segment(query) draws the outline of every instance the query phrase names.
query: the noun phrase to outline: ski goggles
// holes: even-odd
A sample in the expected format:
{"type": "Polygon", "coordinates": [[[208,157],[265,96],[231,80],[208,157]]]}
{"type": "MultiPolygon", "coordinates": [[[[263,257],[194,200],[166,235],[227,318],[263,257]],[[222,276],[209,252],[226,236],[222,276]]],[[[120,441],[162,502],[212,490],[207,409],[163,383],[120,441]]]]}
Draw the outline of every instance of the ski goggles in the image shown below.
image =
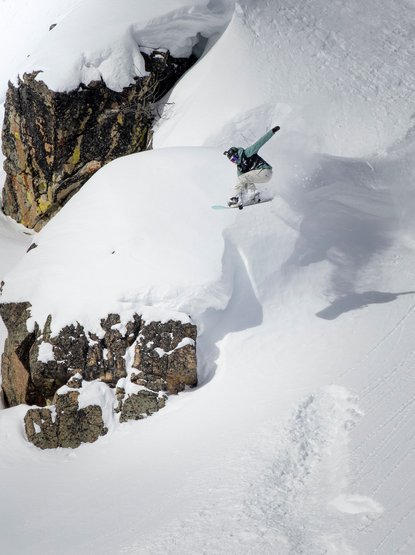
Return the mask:
{"type": "Polygon", "coordinates": [[[224,153],[228,158],[231,162],[235,163],[239,161],[239,157],[237,152],[233,152],[225,151],[224,153]]]}

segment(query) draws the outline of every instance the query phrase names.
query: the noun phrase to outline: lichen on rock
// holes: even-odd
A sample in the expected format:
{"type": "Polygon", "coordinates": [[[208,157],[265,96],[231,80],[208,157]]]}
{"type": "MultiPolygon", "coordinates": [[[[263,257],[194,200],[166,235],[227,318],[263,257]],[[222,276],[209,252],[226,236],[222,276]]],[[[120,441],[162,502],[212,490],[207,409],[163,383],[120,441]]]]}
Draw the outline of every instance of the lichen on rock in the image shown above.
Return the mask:
{"type": "Polygon", "coordinates": [[[103,420],[101,407],[97,405],[90,405],[83,408],[79,408],[78,398],[80,394],[77,386],[74,390],[68,386],[65,391],[56,393],[51,407],[43,408],[32,408],[27,411],[24,420],[26,434],[29,441],[41,449],[47,449],[60,447],[71,448],[79,447],[83,443],[91,443],[107,433],[103,420]]]}
{"type": "Polygon", "coordinates": [[[184,390],[186,386],[192,387],[197,385],[197,366],[195,345],[196,337],[196,328],[192,325],[171,320],[166,323],[152,322],[143,326],[135,346],[135,353],[133,367],[140,370],[149,378],[161,378],[165,380],[168,393],[174,394],[184,390]]]}
{"type": "Polygon", "coordinates": [[[165,406],[165,396],[153,391],[146,389],[142,389],[141,391],[127,395],[123,401],[120,413],[120,422],[125,422],[129,420],[139,420],[156,412],[165,406]]]}

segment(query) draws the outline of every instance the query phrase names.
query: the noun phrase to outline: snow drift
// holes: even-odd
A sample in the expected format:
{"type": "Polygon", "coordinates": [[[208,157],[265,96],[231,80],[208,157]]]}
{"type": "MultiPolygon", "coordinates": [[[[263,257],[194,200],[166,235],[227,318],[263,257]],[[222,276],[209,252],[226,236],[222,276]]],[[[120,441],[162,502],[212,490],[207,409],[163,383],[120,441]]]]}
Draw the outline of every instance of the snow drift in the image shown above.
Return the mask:
{"type": "Polygon", "coordinates": [[[117,160],[99,171],[55,218],[35,238],[36,247],[26,254],[7,277],[1,302],[17,302],[25,300],[32,304],[32,317],[41,327],[51,313],[54,334],[67,324],[78,322],[92,331],[98,329],[100,319],[109,313],[128,314],[133,310],[141,314],[146,307],[152,307],[152,314],[159,312],[163,320],[167,311],[186,312],[197,318],[209,308],[220,309],[227,305],[229,284],[221,281],[224,244],[223,228],[235,215],[228,213],[218,219],[210,204],[226,195],[225,184],[231,180],[231,169],[222,155],[213,149],[196,149],[176,148],[141,153],[117,160]],[[91,205],[95,215],[91,219],[91,205]]]}

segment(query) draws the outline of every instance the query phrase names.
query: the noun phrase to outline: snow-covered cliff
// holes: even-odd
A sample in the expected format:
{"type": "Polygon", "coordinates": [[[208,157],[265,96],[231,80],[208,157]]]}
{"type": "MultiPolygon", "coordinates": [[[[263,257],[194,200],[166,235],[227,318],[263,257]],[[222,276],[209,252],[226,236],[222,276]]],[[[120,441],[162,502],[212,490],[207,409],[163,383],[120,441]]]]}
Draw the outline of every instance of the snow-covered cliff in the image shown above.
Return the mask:
{"type": "MultiPolygon", "coordinates": [[[[98,172],[34,240],[38,246],[9,265],[1,301],[31,301],[34,318],[42,322],[51,312],[57,326],[76,320],[95,327],[101,310],[127,311],[138,306],[189,312],[198,326],[199,388],[170,399],[163,411],[149,419],[121,426],[93,445],[50,453],[35,453],[24,440],[19,423],[26,406],[0,411],[1,538],[9,553],[20,553],[29,543],[33,553],[268,553],[410,553],[415,514],[413,492],[414,415],[413,350],[415,241],[412,213],[415,205],[411,91],[414,85],[413,58],[415,7],[410,1],[262,2],[237,2],[230,25],[171,93],[156,131],[153,151],[115,161],[98,172]],[[234,179],[233,166],[221,155],[225,146],[247,146],[275,123],[282,129],[260,152],[274,166],[273,202],[240,211],[212,211],[210,205],[224,202],[234,179]],[[44,499],[43,513],[33,513],[33,502],[44,499]],[[78,504],[80,492],[87,493],[87,503],[78,504]],[[113,507],[115,516],[106,524],[113,507]]],[[[217,2],[180,3],[186,15],[210,12],[225,24],[229,13],[217,2]]],[[[183,24],[169,25],[163,28],[179,35],[183,24]]],[[[76,23],[76,4],[68,20],[76,23]]]]}

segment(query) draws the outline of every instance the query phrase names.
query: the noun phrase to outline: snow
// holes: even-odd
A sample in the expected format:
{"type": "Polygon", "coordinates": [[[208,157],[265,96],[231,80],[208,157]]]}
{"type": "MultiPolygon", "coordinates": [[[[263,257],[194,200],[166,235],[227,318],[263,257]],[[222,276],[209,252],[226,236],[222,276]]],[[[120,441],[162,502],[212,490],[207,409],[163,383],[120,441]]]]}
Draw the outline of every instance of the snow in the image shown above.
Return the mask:
{"type": "Polygon", "coordinates": [[[78,396],[79,409],[81,409],[91,405],[97,405],[101,407],[104,426],[111,430],[115,424],[114,408],[115,402],[114,390],[112,390],[104,383],[97,381],[87,382],[83,381],[79,397],[78,396]]]}
{"type": "MultiPolygon", "coordinates": [[[[231,2],[227,0],[157,0],[150,3],[133,0],[122,0],[116,3],[111,0],[60,1],[54,5],[48,0],[40,10],[25,6],[27,13],[37,18],[42,15],[42,25],[38,24],[37,42],[23,38],[24,50],[21,46],[17,50],[19,57],[30,48],[28,59],[24,62],[13,55],[13,69],[6,64],[5,78],[15,77],[11,72],[17,67],[19,73],[41,71],[40,78],[54,91],[69,91],[77,88],[80,82],[86,83],[103,79],[109,88],[119,91],[134,82],[134,77],[145,75],[144,59],[141,54],[141,47],[147,51],[161,47],[169,50],[174,57],[189,57],[201,36],[211,38],[221,32],[226,25],[231,2]],[[55,26],[49,31],[44,22],[44,16],[55,26]]],[[[16,9],[10,0],[3,0],[4,23],[19,16],[19,24],[24,2],[20,0],[21,8],[16,9]]],[[[3,42],[5,47],[12,38],[5,27],[3,42]]],[[[23,29],[31,24],[23,16],[23,29]]]]}
{"type": "MultiPolygon", "coordinates": [[[[363,6],[360,0],[344,0],[305,2],[286,0],[277,4],[272,0],[257,2],[241,0],[218,48],[212,48],[192,72],[183,78],[168,99],[172,106],[156,137],[155,146],[238,144],[250,145],[261,133],[260,125],[269,128],[278,123],[294,142],[309,140],[313,152],[326,152],[343,156],[359,156],[385,151],[397,141],[404,138],[409,127],[413,127],[413,109],[411,98],[415,83],[413,64],[415,45],[413,38],[413,6],[408,7],[400,0],[366,0],[363,6]]],[[[263,152],[277,151],[277,146],[269,144],[263,152]]],[[[305,152],[300,144],[297,155],[305,152]]]]}
{"type": "Polygon", "coordinates": [[[82,0],[59,0],[38,2],[35,7],[30,0],[1,0],[0,5],[0,47],[3,54],[0,67],[0,102],[4,102],[4,96],[8,81],[13,80],[19,69],[24,64],[31,53],[47,34],[51,25],[63,19],[76,5],[80,4],[82,0]]]}
{"type": "MultiPolygon", "coordinates": [[[[401,1],[255,2],[237,3],[230,26],[173,90],[155,135],[156,150],[120,159],[100,170],[34,239],[38,247],[25,254],[29,238],[5,220],[0,245],[9,259],[0,259],[5,286],[2,300],[32,300],[34,318],[42,322],[51,311],[55,328],[79,318],[92,331],[107,312],[120,312],[123,327],[134,311],[143,311],[146,320],[191,317],[198,327],[199,388],[169,398],[165,408],[148,419],[112,426],[105,438],[75,450],[40,451],[25,441],[22,425],[25,406],[0,411],[0,530],[3,548],[9,554],[30,553],[175,554],[206,553],[321,554],[412,553],[415,520],[413,331],[415,324],[414,134],[412,117],[414,3],[401,1]],[[232,144],[249,145],[275,123],[282,129],[260,152],[274,166],[274,201],[242,211],[211,211],[211,204],[223,203],[235,177],[234,169],[221,153],[232,144]],[[42,498],[42,511],[32,511],[42,498]]],[[[215,29],[225,28],[229,15],[218,2],[156,4],[154,18],[179,46],[195,29],[194,13],[203,27],[214,13],[215,29]],[[176,17],[178,40],[169,17],[161,23],[168,12],[176,17]]],[[[62,45],[65,29],[90,27],[91,52],[103,52],[103,35],[83,14],[97,6],[90,0],[61,20],[62,45]]],[[[102,407],[109,408],[112,400],[96,381],[86,387],[83,403],[101,395],[102,407]]],[[[60,86],[80,75],[74,65],[78,43],[73,57],[56,50],[70,69],[61,75],[60,86]]],[[[117,23],[132,5],[127,2],[119,11],[109,38],[124,36],[117,23]]],[[[143,29],[156,33],[143,6],[143,29]]],[[[39,55],[46,56],[39,27],[39,55]]]]}
{"type": "MultiPolygon", "coordinates": [[[[108,430],[112,430],[116,424],[116,420],[114,411],[115,403],[115,392],[106,384],[97,380],[89,382],[83,380],[80,388],[75,388],[65,385],[59,388],[56,393],[59,395],[64,395],[70,392],[78,392],[78,410],[93,405],[99,406],[101,408],[104,425],[108,430]]],[[[53,421],[55,421],[56,415],[56,406],[54,405],[49,406],[53,416],[53,421]]],[[[82,376],[78,373],[73,376],[73,378],[82,378],[82,376]]]]}
{"type": "Polygon", "coordinates": [[[45,363],[52,361],[55,361],[54,353],[52,344],[47,342],[43,342],[39,344],[38,361],[45,363]]]}

